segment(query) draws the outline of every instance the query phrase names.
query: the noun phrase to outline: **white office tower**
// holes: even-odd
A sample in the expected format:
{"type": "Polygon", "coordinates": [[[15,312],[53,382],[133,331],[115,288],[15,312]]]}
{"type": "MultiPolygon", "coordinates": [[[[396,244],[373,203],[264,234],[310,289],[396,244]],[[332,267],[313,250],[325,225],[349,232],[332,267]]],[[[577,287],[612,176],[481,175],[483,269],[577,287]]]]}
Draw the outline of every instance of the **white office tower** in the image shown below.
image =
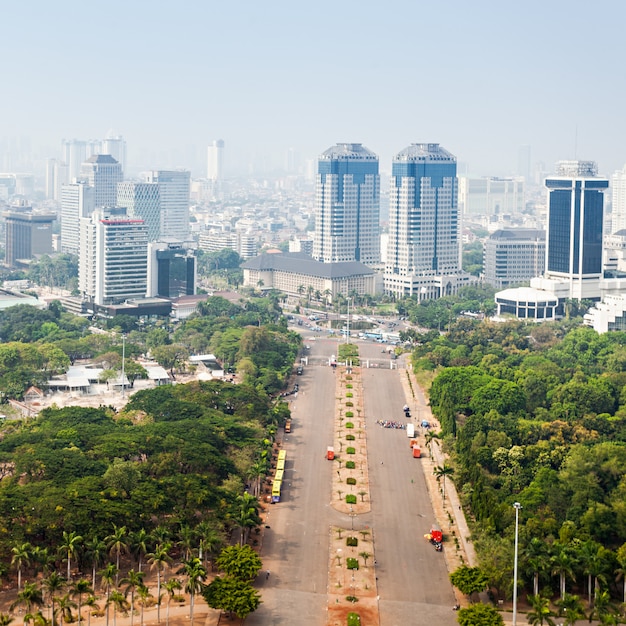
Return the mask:
{"type": "Polygon", "coordinates": [[[389,235],[384,283],[385,292],[394,294],[400,297],[417,294],[419,298],[436,298],[455,293],[464,281],[466,285],[468,278],[461,273],[460,221],[457,200],[456,157],[435,143],[411,144],[393,159],[389,203],[389,235]]]}
{"type": "Polygon", "coordinates": [[[190,184],[190,172],[183,170],[161,170],[147,172],[145,182],[158,184],[160,201],[160,238],[164,237],[177,239],[182,241],[187,239],[190,231],[189,212],[190,184]]]}
{"type": "Polygon", "coordinates": [[[521,178],[499,178],[491,177],[479,178],[459,177],[458,182],[459,186],[458,203],[460,213],[467,216],[485,216],[522,213],[525,207],[525,180],[521,178]]]}
{"type": "Polygon", "coordinates": [[[315,259],[326,263],[358,261],[368,265],[380,264],[380,184],[378,156],[360,143],[340,143],[325,151],[319,158],[316,188],[315,231],[313,254],[315,259]]]}
{"type": "Polygon", "coordinates": [[[100,142],[100,153],[110,155],[119,162],[123,172],[126,170],[126,142],[122,135],[115,135],[114,131],[109,131],[106,138],[100,142]]]}
{"type": "Polygon", "coordinates": [[[617,171],[611,176],[612,208],[611,233],[616,233],[620,231],[626,230],[626,166],[621,170],[617,171]]]}
{"type": "Polygon", "coordinates": [[[143,219],[146,225],[148,237],[148,241],[155,241],[159,239],[161,227],[161,218],[159,184],[152,183],[124,181],[117,185],[117,206],[126,208],[129,217],[135,217],[143,219]]]}
{"type": "Polygon", "coordinates": [[[77,178],[79,178],[82,164],[88,157],[87,152],[87,142],[83,140],[71,139],[73,140],[62,140],[62,161],[68,166],[68,181],[72,181],[77,178]]]}
{"type": "Polygon", "coordinates": [[[46,160],[45,180],[45,193],[46,199],[60,201],[61,195],[61,187],[69,182],[68,175],[68,168],[66,164],[54,158],[50,158],[46,160]]]}
{"type": "Polygon", "coordinates": [[[95,207],[94,200],[94,189],[88,185],[86,181],[76,181],[72,183],[61,186],[61,252],[75,255],[79,253],[79,241],[80,219],[91,215],[95,207]]]}
{"type": "Polygon", "coordinates": [[[224,174],[223,170],[224,164],[224,141],[220,139],[221,140],[214,140],[208,148],[207,171],[207,178],[212,181],[217,182],[222,181],[224,174]]]}
{"type": "Polygon", "coordinates": [[[123,174],[121,166],[111,155],[99,154],[90,157],[82,164],[81,171],[81,178],[87,180],[88,184],[94,188],[94,200],[96,208],[108,206],[115,206],[117,199],[117,186],[123,179],[123,174]]]}
{"type": "Polygon", "coordinates": [[[146,226],[142,219],[128,217],[125,208],[115,207],[108,207],[95,210],[90,217],[80,218],[79,287],[83,300],[102,306],[120,304],[130,299],[145,298],[147,290],[148,243],[146,226]]]}

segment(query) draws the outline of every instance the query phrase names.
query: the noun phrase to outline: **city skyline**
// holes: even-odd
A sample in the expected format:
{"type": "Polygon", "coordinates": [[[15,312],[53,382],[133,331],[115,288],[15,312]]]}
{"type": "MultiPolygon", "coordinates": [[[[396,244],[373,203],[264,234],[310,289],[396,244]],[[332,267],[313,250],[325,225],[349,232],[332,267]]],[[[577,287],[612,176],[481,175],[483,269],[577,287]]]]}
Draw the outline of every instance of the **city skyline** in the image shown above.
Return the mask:
{"type": "Polygon", "coordinates": [[[586,4],[579,1],[542,3],[533,0],[506,12],[495,0],[464,3],[459,0],[442,5],[402,0],[391,11],[375,1],[321,2],[303,7],[282,1],[267,4],[182,1],[175,11],[148,10],[153,4],[109,2],[105,13],[95,5],[63,0],[58,3],[11,3],[5,19],[24,28],[8,28],[0,48],[8,62],[4,81],[11,96],[0,102],[0,115],[4,123],[0,138],[4,152],[21,143],[36,159],[59,158],[61,139],[105,137],[110,129],[127,140],[129,169],[186,167],[198,178],[206,174],[207,147],[218,137],[226,143],[225,169],[233,173],[282,169],[289,149],[297,151],[303,161],[317,158],[329,144],[361,142],[379,155],[382,173],[390,172],[393,155],[409,143],[440,142],[457,156],[460,172],[476,176],[516,174],[520,147],[530,145],[532,163],[543,162],[548,173],[560,159],[594,159],[606,175],[626,164],[626,128],[621,123],[624,95],[621,83],[621,29],[626,6],[606,0],[594,4],[592,21],[586,4]],[[587,77],[589,88],[573,89],[587,77]]]}

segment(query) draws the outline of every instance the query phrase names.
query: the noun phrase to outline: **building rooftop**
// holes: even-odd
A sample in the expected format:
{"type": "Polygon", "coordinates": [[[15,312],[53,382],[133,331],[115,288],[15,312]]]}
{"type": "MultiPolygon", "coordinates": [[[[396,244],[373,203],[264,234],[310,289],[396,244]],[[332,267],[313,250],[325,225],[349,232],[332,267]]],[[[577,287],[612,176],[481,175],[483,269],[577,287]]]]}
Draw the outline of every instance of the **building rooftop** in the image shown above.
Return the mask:
{"type": "Polygon", "coordinates": [[[441,161],[456,162],[456,157],[436,143],[414,143],[409,146],[400,152],[394,157],[394,161],[441,161]]]}
{"type": "Polygon", "coordinates": [[[374,270],[359,262],[322,263],[303,253],[295,253],[269,254],[263,254],[248,260],[241,268],[262,271],[275,270],[323,278],[334,279],[358,275],[369,275],[374,274],[374,270]]]}
{"type": "Polygon", "coordinates": [[[534,240],[538,239],[545,240],[546,236],[546,232],[540,229],[520,228],[513,229],[501,229],[494,232],[489,238],[492,240],[527,240],[531,239],[534,240]]]}
{"type": "Polygon", "coordinates": [[[370,160],[378,160],[378,156],[373,152],[359,143],[339,143],[325,151],[320,156],[320,160],[340,159],[341,160],[349,159],[370,160]]]}
{"type": "Polygon", "coordinates": [[[97,155],[93,155],[84,162],[90,163],[107,164],[116,164],[119,162],[115,158],[110,155],[106,154],[99,154],[97,155]]]}
{"type": "Polygon", "coordinates": [[[559,300],[555,295],[547,291],[536,289],[529,287],[518,287],[504,290],[496,293],[495,296],[496,301],[504,299],[519,302],[537,302],[550,301],[555,302],[559,300]]]}

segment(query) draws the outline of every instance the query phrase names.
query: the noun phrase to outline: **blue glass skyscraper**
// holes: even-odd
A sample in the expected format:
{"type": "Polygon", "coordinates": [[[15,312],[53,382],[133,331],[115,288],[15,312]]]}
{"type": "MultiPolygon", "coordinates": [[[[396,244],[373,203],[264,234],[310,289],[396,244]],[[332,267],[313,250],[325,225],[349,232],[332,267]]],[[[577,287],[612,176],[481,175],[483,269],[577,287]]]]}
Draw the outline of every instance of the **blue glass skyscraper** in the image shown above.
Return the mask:
{"type": "Polygon", "coordinates": [[[455,157],[436,143],[412,144],[397,154],[393,161],[389,203],[389,238],[384,283],[385,291],[400,296],[417,295],[421,298],[435,298],[455,292],[459,286],[460,274],[460,253],[458,195],[455,157]]]}
{"type": "Polygon", "coordinates": [[[316,191],[315,235],[313,251],[313,258],[323,262],[359,261],[370,266],[380,263],[380,227],[379,223],[380,197],[379,162],[377,155],[359,143],[340,143],[325,151],[319,158],[316,191]]]}
{"type": "Polygon", "coordinates": [[[604,190],[608,189],[609,180],[597,176],[597,167],[594,161],[562,161],[557,164],[557,174],[546,179],[545,184],[549,191],[548,206],[548,220],[546,248],[546,278],[565,281],[570,284],[569,297],[579,299],[596,297],[603,268],[603,244],[604,190]]]}

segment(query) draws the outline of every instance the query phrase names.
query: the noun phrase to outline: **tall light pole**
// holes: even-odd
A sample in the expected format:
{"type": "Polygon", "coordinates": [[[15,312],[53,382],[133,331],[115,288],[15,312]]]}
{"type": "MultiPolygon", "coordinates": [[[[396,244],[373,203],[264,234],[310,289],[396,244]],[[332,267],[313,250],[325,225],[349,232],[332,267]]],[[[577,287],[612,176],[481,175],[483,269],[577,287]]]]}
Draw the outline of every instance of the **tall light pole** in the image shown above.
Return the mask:
{"type": "Polygon", "coordinates": [[[347,297],[347,325],[346,340],[346,344],[350,343],[349,342],[350,330],[350,309],[349,311],[351,297],[347,297]]]}
{"type": "Polygon", "coordinates": [[[125,341],[125,335],[126,334],[122,333],[122,338],[123,342],[122,349],[122,376],[121,374],[122,380],[122,398],[126,397],[125,396],[125,341]]]}
{"type": "Polygon", "coordinates": [[[515,531],[514,554],[514,570],[513,593],[513,617],[512,622],[513,626],[517,626],[517,590],[518,568],[518,540],[519,518],[519,511],[522,507],[519,502],[515,502],[513,505],[515,509],[515,531]]]}

